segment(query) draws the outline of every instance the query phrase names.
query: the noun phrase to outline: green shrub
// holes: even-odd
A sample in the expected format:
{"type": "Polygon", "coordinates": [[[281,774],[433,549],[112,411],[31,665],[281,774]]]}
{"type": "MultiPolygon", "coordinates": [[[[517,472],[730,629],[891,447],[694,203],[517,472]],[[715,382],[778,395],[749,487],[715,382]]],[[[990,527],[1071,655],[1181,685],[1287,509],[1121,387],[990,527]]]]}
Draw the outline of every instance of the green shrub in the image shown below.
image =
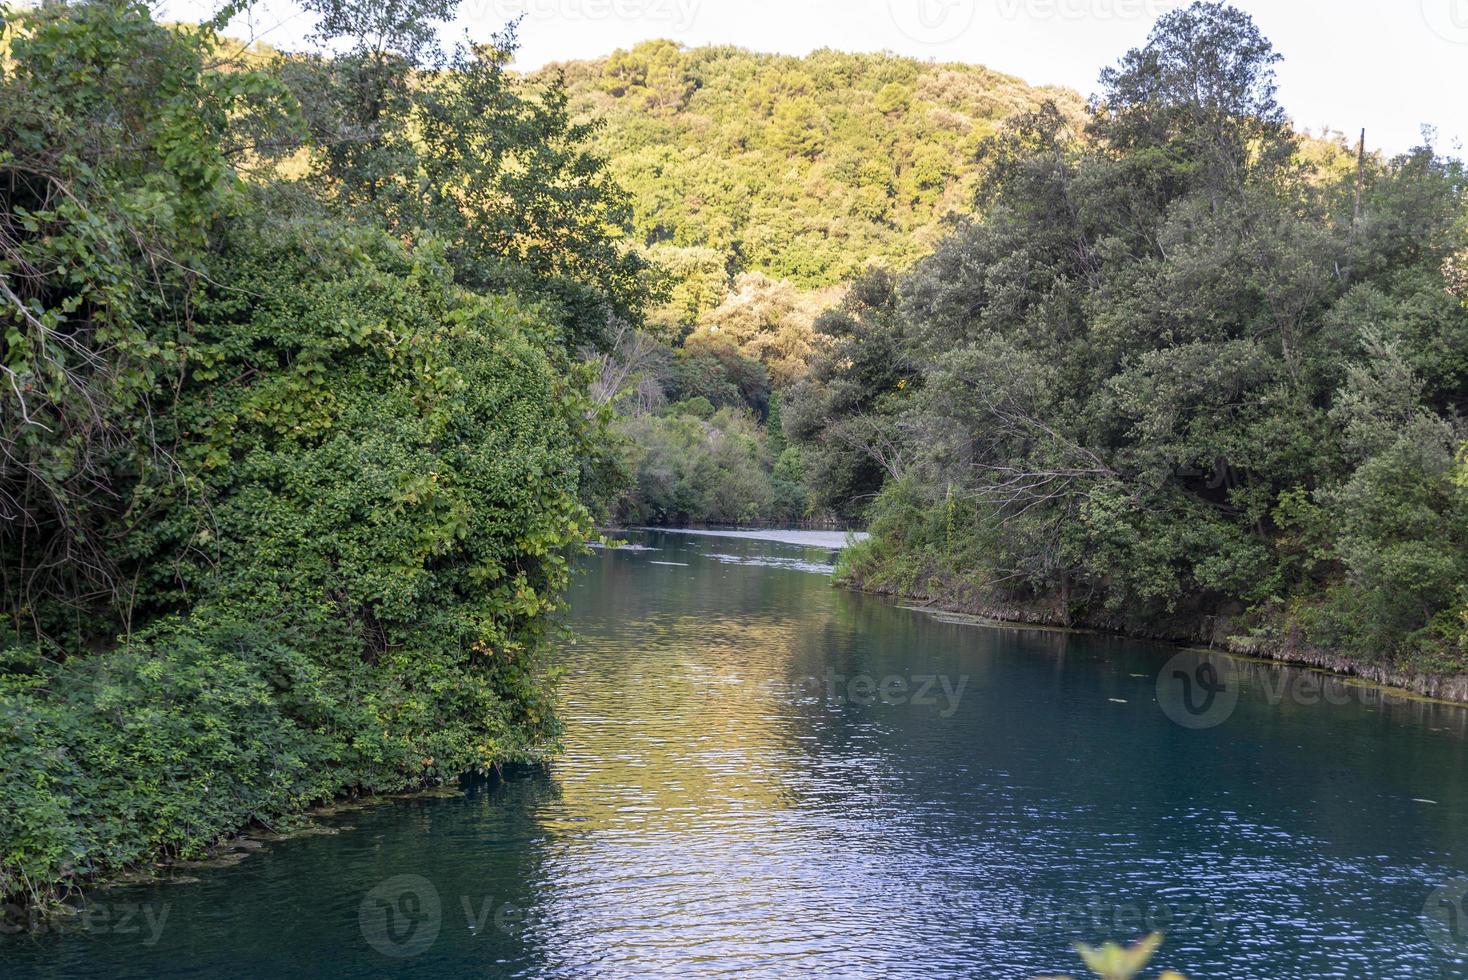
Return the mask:
{"type": "MultiPolygon", "coordinates": [[[[611,311],[634,319],[641,287],[614,228],[621,205],[555,89],[527,101],[500,70],[506,52],[494,47],[423,105],[392,101],[394,115],[343,159],[299,139],[305,127],[280,75],[372,71],[359,57],[288,59],[270,74],[219,61],[210,31],[162,28],[141,5],[98,0],[22,13],[0,73],[0,367],[0,401],[0,501],[24,507],[0,523],[0,573],[7,616],[0,644],[0,894],[39,903],[155,854],[197,856],[213,839],[338,794],[410,788],[516,760],[541,759],[558,741],[545,656],[576,547],[589,535],[588,475],[609,467],[605,415],[587,397],[590,373],[570,347],[597,339],[611,311]],[[486,159],[467,151],[482,134],[481,98],[516,124],[494,134],[498,153],[531,161],[474,199],[476,229],[494,240],[475,241],[453,202],[412,200],[412,186],[381,187],[375,165],[403,148],[398,139],[431,109],[433,154],[415,162],[440,177],[433,193],[488,179],[486,159]],[[298,181],[276,177],[261,157],[273,147],[331,158],[298,181]],[[249,182],[232,168],[239,159],[259,167],[249,182]]],[[[341,111],[383,112],[365,75],[366,104],[344,107],[355,88],[333,89],[306,111],[327,136],[341,111]]],[[[401,46],[375,64],[399,83],[413,74],[415,53],[401,46]]],[[[403,85],[393,98],[428,98],[422,86],[403,85]]]]}
{"type": "Polygon", "coordinates": [[[351,742],[375,729],[370,710],[335,697],[323,687],[324,670],[294,646],[285,632],[256,622],[165,621],[109,653],[58,663],[12,648],[0,681],[0,794],[7,802],[0,810],[0,893],[39,902],[60,890],[143,860],[156,852],[195,858],[215,839],[253,821],[268,821],[357,782],[364,771],[351,742]]]}

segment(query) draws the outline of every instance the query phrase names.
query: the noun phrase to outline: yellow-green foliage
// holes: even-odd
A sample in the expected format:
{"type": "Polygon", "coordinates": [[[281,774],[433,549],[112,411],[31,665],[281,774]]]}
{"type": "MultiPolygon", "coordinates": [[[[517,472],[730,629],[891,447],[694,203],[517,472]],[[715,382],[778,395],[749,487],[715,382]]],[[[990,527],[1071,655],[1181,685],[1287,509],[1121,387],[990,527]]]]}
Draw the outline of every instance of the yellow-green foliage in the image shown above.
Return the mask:
{"type": "Polygon", "coordinates": [[[768,369],[775,384],[783,387],[803,378],[818,341],[813,326],[820,314],[839,300],[840,289],[801,290],[786,282],[775,281],[759,273],[746,273],[737,277],[732,290],[717,307],[707,312],[685,340],[685,348],[698,349],[724,344],[731,344],[743,355],[758,361],[768,369]]]}
{"type": "Polygon", "coordinates": [[[1032,88],[1019,80],[973,65],[929,63],[890,55],[819,51],[803,58],[759,54],[731,47],[683,49],[669,41],[651,41],[605,59],[554,66],[566,75],[575,109],[607,120],[596,144],[610,157],[612,170],[634,198],[637,231],[647,245],[710,248],[728,258],[732,272],[752,271],[809,288],[836,284],[876,260],[903,266],[931,249],[947,211],[968,210],[980,169],[976,150],[1000,120],[1050,99],[1079,114],[1080,98],[1070,91],[1032,88]]]}
{"type": "MultiPolygon", "coordinates": [[[[1146,968],[1162,943],[1162,934],[1154,933],[1129,946],[1122,946],[1114,942],[1107,942],[1098,948],[1076,943],[1077,952],[1089,970],[1100,980],[1134,980],[1146,968]]],[[[1161,973],[1157,980],[1187,980],[1181,974],[1169,970],[1161,973]]],[[[1071,980],[1067,977],[1051,977],[1038,980],[1071,980]]]]}

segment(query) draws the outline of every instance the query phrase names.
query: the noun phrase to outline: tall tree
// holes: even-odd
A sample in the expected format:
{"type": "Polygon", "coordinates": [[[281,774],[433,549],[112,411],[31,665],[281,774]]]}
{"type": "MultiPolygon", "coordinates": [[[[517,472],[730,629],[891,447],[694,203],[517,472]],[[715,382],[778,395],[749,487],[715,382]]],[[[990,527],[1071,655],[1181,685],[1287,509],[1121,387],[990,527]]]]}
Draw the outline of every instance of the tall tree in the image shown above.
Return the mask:
{"type": "Polygon", "coordinates": [[[1195,0],[1188,7],[1165,14],[1156,23],[1145,46],[1129,51],[1116,66],[1102,71],[1102,90],[1092,101],[1092,131],[1117,152],[1135,156],[1145,152],[1155,152],[1182,187],[1202,186],[1209,191],[1215,209],[1226,197],[1238,198],[1253,168],[1274,169],[1289,163],[1296,140],[1276,96],[1275,67],[1282,58],[1245,12],[1216,0],[1195,0]]]}

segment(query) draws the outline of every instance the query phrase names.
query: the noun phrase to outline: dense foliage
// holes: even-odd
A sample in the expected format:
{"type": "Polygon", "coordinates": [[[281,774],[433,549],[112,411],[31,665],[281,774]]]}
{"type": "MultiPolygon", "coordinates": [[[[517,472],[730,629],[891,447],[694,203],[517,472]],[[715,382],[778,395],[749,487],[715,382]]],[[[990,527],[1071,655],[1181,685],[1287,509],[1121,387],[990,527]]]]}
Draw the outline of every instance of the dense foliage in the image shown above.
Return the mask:
{"type": "Polygon", "coordinates": [[[613,502],[613,517],[626,524],[799,522],[810,516],[800,450],[785,441],[780,394],[764,366],[715,333],[691,338],[677,349],[643,332],[626,330],[600,359],[601,374],[592,390],[596,398],[614,409],[613,426],[628,484],[613,502]]]}
{"type": "Polygon", "coordinates": [[[976,68],[825,51],[800,59],[654,43],[523,80],[508,70],[514,35],[449,53],[434,41],[450,0],[309,0],[325,54],[242,51],[210,25],[166,28],[129,0],[86,0],[0,17],[0,894],[40,901],[152,854],[195,854],[221,835],[343,792],[397,789],[544,753],[555,742],[544,650],[573,547],[587,536],[598,500],[638,524],[870,518],[874,539],[846,555],[847,580],[868,588],[1157,634],[1309,643],[1416,670],[1468,668],[1468,218],[1464,165],[1426,146],[1395,159],[1354,156],[1293,133],[1273,95],[1274,51],[1243,13],[1202,1],[1161,18],[1148,43],[1107,72],[1090,106],[976,68]]]}
{"type": "Polygon", "coordinates": [[[662,39],[617,52],[606,59],[555,66],[565,77],[574,107],[608,121],[596,141],[634,201],[636,232],[656,255],[684,255],[691,265],[708,252],[732,274],[756,272],[806,288],[834,285],[878,258],[903,266],[932,248],[946,213],[965,207],[977,179],[976,152],[1002,119],[1051,99],[1078,113],[1079,98],[1061,89],[1037,89],[979,66],[928,62],[886,54],[850,54],[825,49],[802,58],[761,54],[730,47],[686,49],[662,39]]]}
{"type": "Polygon", "coordinates": [[[221,835],[343,792],[401,789],[543,753],[555,743],[543,650],[574,546],[590,533],[586,482],[607,469],[605,415],[591,401],[582,352],[610,344],[610,324],[636,324],[647,279],[623,240],[626,205],[586,145],[591,129],[569,121],[563,89],[532,86],[503,72],[511,40],[450,57],[434,49],[427,23],[447,9],[320,4],[321,33],[344,53],[267,58],[238,51],[209,27],[163,28],[137,3],[99,0],[6,15],[0,98],[0,546],[5,616],[0,648],[0,894],[37,901],[153,854],[194,854],[221,835]]]}
{"type": "Polygon", "coordinates": [[[978,66],[928,63],[908,58],[823,51],[801,58],[759,54],[728,47],[684,49],[669,41],[651,41],[600,60],[553,66],[545,77],[564,77],[574,110],[607,121],[594,140],[632,199],[636,237],[646,256],[666,273],[669,294],[648,315],[661,354],[628,370],[617,405],[629,420],[621,427],[637,450],[625,458],[635,480],[619,506],[619,517],[636,521],[782,520],[832,516],[823,498],[816,508],[789,483],[804,471],[799,452],[767,443],[767,392],[730,400],[724,372],[706,366],[741,359],[759,362],[777,390],[798,383],[821,354],[815,323],[822,311],[840,301],[846,279],[870,266],[903,268],[937,244],[948,213],[968,207],[985,166],[980,152],[1003,119],[1051,100],[1079,119],[1080,97],[1060,89],[1036,89],[978,66]],[[699,396],[734,412],[703,421],[698,439],[686,412],[659,413],[666,405],[699,396]]]}
{"type": "Polygon", "coordinates": [[[1361,169],[1318,168],[1274,101],[1274,51],[1245,14],[1222,4],[1197,3],[1162,17],[1147,43],[1104,74],[1083,132],[1051,106],[1016,119],[985,148],[994,163],[976,201],[980,209],[900,282],[869,278],[821,326],[830,346],[787,413],[824,501],[852,508],[880,488],[871,516],[874,540],[848,557],[847,575],[863,586],[1172,636],[1248,634],[1265,643],[1308,642],[1367,659],[1434,671],[1468,667],[1468,488],[1463,410],[1468,401],[1468,313],[1463,278],[1468,232],[1464,165],[1424,147],[1392,160],[1364,157],[1361,169]]]}

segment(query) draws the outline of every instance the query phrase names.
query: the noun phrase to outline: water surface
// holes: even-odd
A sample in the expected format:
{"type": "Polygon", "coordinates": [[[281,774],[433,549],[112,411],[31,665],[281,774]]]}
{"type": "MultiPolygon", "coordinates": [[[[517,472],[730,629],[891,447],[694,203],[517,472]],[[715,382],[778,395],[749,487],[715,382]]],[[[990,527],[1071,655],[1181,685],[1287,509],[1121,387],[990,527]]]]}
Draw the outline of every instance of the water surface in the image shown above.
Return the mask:
{"type": "Polygon", "coordinates": [[[697,528],[671,529],[639,528],[638,531],[644,534],[687,535],[698,537],[718,537],[789,544],[807,548],[836,550],[845,547],[849,542],[865,540],[870,536],[867,532],[796,529],[766,529],[744,530],[706,529],[697,528]]]}
{"type": "Polygon", "coordinates": [[[566,754],[547,766],[468,784],[459,798],[402,800],[330,819],[338,834],[281,841],[234,867],[191,872],[198,882],[112,889],[93,898],[93,927],[0,942],[0,975],[23,977],[561,977],[690,976],[1016,977],[1080,970],[1069,944],[1165,929],[1168,939],[1159,963],[1201,978],[1430,978],[1468,975],[1451,932],[1432,943],[1422,910],[1435,888],[1468,871],[1468,723],[1461,708],[1381,698],[1362,688],[1311,689],[1317,675],[1252,666],[1237,678],[1243,695],[1219,723],[1196,729],[1175,723],[1159,706],[1157,676],[1179,651],[1111,638],[971,625],[830,587],[831,550],[764,540],[644,532],[635,551],[596,551],[572,590],[575,646],[563,652],[566,754]]]}

